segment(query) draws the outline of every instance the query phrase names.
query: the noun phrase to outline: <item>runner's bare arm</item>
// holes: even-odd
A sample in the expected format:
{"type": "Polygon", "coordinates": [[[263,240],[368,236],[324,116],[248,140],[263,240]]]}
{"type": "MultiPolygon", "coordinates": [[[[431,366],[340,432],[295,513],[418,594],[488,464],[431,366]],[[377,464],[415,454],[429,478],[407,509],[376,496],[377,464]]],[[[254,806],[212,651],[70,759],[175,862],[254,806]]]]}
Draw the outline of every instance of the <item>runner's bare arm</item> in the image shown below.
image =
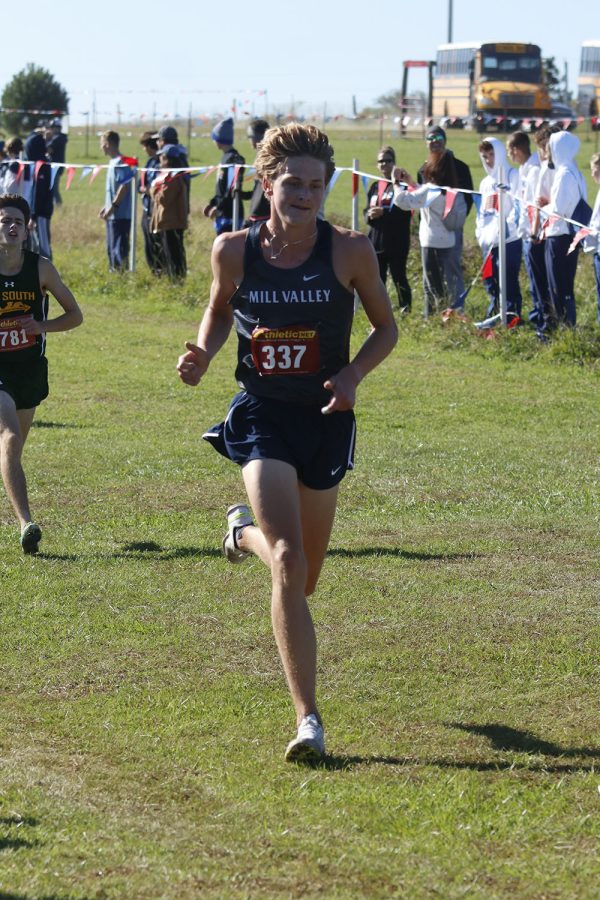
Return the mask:
{"type": "Polygon", "coordinates": [[[333,393],[328,405],[321,410],[324,414],[353,408],[356,397],[356,389],[363,378],[385,359],[396,344],[398,333],[390,301],[380,277],[376,256],[371,243],[366,236],[355,232],[336,232],[334,240],[334,268],[340,281],[358,292],[364,309],[372,327],[372,331],[350,364],[326,382],[324,386],[333,393]]]}
{"type": "Polygon", "coordinates": [[[47,258],[39,258],[39,277],[41,289],[45,293],[50,292],[65,312],[55,318],[44,321],[38,321],[28,316],[22,319],[23,327],[28,334],[35,334],[68,331],[80,325],[83,321],[83,316],[80,308],[72,293],[62,280],[54,265],[47,258]]]}
{"type": "Polygon", "coordinates": [[[208,306],[201,321],[196,345],[192,342],[186,342],[186,353],[179,357],[177,370],[182,381],[191,386],[197,385],[207,370],[211,360],[216,355],[228,338],[233,322],[233,314],[229,302],[236,290],[242,275],[245,232],[230,234],[224,234],[215,239],[211,256],[211,264],[213,275],[208,306]]]}

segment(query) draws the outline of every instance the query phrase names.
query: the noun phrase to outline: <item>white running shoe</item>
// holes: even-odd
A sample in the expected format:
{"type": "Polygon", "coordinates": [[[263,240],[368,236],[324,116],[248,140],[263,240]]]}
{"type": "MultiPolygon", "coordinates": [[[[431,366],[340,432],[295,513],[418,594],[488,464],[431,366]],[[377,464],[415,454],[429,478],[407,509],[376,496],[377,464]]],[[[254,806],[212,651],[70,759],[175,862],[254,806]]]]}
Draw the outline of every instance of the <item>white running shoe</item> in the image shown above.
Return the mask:
{"type": "Polygon", "coordinates": [[[325,753],[325,744],[323,727],[315,714],[309,714],[303,718],[298,728],[297,736],[288,744],[285,754],[286,761],[312,764],[322,760],[325,753]]]}
{"type": "Polygon", "coordinates": [[[495,314],[479,322],[474,323],[476,328],[480,330],[484,330],[492,328],[501,323],[501,314],[495,314]]]}
{"type": "Polygon", "coordinates": [[[254,524],[248,507],[244,504],[233,504],[227,511],[227,522],[228,530],[223,539],[222,546],[223,553],[227,560],[232,563],[240,563],[246,559],[251,553],[240,550],[237,544],[238,529],[254,524]]]}

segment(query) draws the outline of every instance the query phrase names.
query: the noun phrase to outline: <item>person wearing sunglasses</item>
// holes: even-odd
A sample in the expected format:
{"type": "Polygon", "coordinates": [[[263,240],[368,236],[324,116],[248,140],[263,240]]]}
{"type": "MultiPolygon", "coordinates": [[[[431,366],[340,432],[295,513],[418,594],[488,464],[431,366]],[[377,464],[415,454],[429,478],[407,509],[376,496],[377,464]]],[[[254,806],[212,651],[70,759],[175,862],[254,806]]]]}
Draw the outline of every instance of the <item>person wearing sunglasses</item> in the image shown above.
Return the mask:
{"type": "Polygon", "coordinates": [[[396,289],[400,310],[405,313],[410,312],[412,301],[412,293],[406,272],[408,255],[410,247],[410,233],[411,213],[394,205],[394,188],[391,176],[396,160],[394,149],[390,146],[383,146],[377,155],[377,165],[379,177],[370,187],[367,198],[367,206],[364,211],[364,217],[369,229],[368,235],[377,256],[381,280],[385,284],[389,270],[396,289]]]}
{"type": "MultiPolygon", "coordinates": [[[[451,155],[458,189],[473,191],[473,181],[469,166],[464,162],[457,158],[447,146],[446,133],[440,125],[431,128],[427,131],[426,140],[428,151],[428,159],[418,172],[417,179],[419,184],[425,183],[424,172],[426,164],[433,165],[445,152],[451,155]]],[[[465,289],[462,265],[463,245],[463,229],[454,232],[455,238],[455,244],[448,263],[453,297],[450,308],[451,313],[460,314],[464,313],[464,295],[465,289]]],[[[473,204],[472,193],[463,194],[466,203],[468,216],[473,204]]],[[[444,314],[449,315],[447,310],[444,314]]]]}

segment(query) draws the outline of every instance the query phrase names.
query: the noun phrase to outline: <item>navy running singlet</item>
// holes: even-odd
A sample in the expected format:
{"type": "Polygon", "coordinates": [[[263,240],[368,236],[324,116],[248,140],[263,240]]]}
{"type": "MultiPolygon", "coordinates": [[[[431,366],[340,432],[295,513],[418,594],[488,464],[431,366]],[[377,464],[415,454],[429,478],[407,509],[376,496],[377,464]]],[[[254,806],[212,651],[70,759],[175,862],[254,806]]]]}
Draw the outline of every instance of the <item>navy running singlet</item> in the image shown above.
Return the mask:
{"type": "Polygon", "coordinates": [[[253,395],[299,404],[324,406],[331,397],[331,393],[323,388],[323,382],[347,365],[354,306],[354,295],[337,280],[332,265],[332,226],[327,222],[317,221],[318,236],[312,254],[302,265],[291,269],[280,269],[269,264],[263,257],[260,242],[260,222],[249,228],[246,240],[242,283],[231,300],[238,339],[238,361],[235,375],[239,385],[253,395]]]}
{"type": "Polygon", "coordinates": [[[43,293],[40,285],[38,265],[40,255],[24,249],[23,265],[19,273],[12,275],[0,274],[0,366],[4,363],[26,363],[45,355],[45,334],[37,335],[28,335],[20,325],[20,319],[31,315],[38,321],[46,321],[48,309],[48,297],[43,293]]]}

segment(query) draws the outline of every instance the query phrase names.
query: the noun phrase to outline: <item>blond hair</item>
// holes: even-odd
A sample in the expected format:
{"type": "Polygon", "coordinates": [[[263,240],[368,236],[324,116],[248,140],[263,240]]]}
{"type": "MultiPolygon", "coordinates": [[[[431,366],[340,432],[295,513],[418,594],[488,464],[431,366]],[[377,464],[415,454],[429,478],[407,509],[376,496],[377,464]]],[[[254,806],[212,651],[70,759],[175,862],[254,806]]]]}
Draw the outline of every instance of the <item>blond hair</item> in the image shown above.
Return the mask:
{"type": "Polygon", "coordinates": [[[325,184],[329,182],[335,170],[335,164],[333,158],[333,150],[326,135],[315,126],[296,123],[291,123],[287,125],[271,128],[266,131],[259,148],[255,163],[257,175],[261,179],[267,179],[272,182],[280,174],[287,159],[293,157],[311,157],[324,163],[325,169],[325,184]]]}

